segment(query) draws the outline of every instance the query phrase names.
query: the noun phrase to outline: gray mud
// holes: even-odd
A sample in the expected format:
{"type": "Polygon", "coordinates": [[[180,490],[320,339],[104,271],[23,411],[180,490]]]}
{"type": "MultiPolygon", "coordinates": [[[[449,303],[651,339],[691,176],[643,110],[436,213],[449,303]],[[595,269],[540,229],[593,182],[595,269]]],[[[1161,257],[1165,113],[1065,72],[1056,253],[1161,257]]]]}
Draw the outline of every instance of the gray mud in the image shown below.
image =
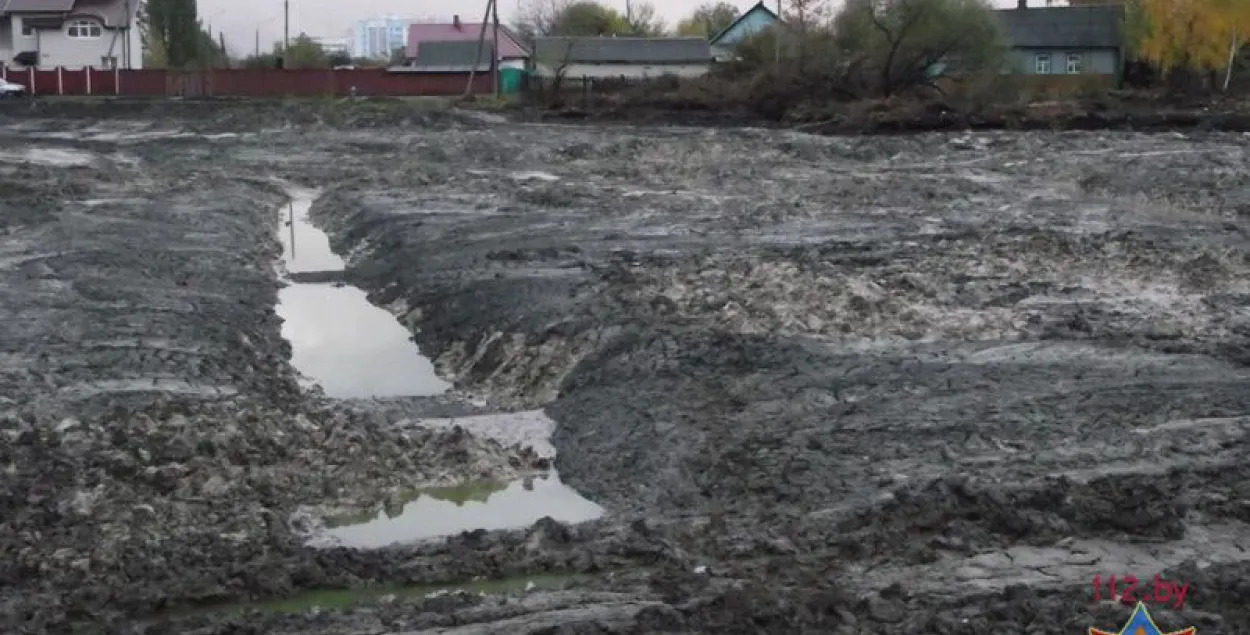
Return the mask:
{"type": "Polygon", "coordinates": [[[1129,610],[1091,597],[1093,575],[1166,576],[1192,585],[1183,609],[1151,608],[1162,629],[1232,634],[1250,631],[1250,467],[1245,436],[1250,426],[1250,137],[1228,134],[1020,133],[833,139],[772,131],[495,124],[446,111],[403,127],[368,129],[330,122],[284,130],[240,113],[232,135],[135,136],[146,130],[197,130],[190,121],[132,118],[116,136],[101,122],[87,141],[46,136],[87,122],[25,118],[0,136],[21,157],[0,156],[0,284],[4,321],[0,392],[6,410],[0,519],[0,619],[20,632],[279,633],[1072,633],[1121,627],[1129,610]],[[458,392],[435,397],[335,402],[299,391],[276,313],[280,192],[273,177],[322,189],[310,212],[348,263],[344,278],[398,318],[458,392]],[[308,547],[303,539],[322,521],[307,505],[371,508],[432,483],[508,478],[547,461],[508,437],[412,422],[487,414],[543,408],[557,423],[553,439],[560,479],[609,511],[606,518],[572,526],[545,519],[524,530],[479,532],[380,550],[308,547]],[[576,575],[566,589],[424,595],[369,593],[361,605],[295,613],[256,607],[312,589],[464,584],[479,578],[576,575]]]}

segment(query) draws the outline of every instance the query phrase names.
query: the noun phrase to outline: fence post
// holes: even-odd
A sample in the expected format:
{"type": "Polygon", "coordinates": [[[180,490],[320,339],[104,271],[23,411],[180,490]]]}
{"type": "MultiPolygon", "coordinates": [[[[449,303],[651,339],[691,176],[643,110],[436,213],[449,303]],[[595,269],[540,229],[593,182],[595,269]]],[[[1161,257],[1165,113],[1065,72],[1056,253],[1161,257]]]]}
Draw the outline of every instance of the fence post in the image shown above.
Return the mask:
{"type": "Polygon", "coordinates": [[[63,86],[63,67],[59,66],[57,68],[57,95],[64,95],[63,86]]]}
{"type": "Polygon", "coordinates": [[[91,95],[92,93],[91,81],[90,66],[84,66],[83,71],[85,76],[86,84],[86,95],[91,95]]]}
{"type": "Polygon", "coordinates": [[[120,71],[119,67],[115,64],[114,68],[115,80],[115,95],[120,95],[120,71]]]}
{"type": "Polygon", "coordinates": [[[7,80],[7,65],[0,62],[0,80],[7,80]]]}
{"type": "Polygon", "coordinates": [[[29,90],[32,95],[36,94],[35,81],[35,70],[33,66],[28,68],[29,74],[29,83],[30,81],[29,90]]]}

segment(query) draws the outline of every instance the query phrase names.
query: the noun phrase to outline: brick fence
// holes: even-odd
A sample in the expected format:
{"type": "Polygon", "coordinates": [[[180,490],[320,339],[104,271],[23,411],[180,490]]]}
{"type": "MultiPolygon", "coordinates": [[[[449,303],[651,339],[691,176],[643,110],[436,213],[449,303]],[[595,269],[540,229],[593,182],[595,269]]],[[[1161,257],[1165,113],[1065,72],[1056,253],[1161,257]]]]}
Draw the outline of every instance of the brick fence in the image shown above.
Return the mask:
{"type": "MultiPolygon", "coordinates": [[[[86,68],[18,69],[0,66],[0,78],[26,86],[34,95],[169,96],[200,97],[325,97],[350,95],[354,87],[359,96],[446,96],[462,94],[468,81],[468,73],[425,73],[391,72],[385,69],[332,70],[328,69],[219,69],[200,71],[179,71],[163,69],[123,70],[107,70],[86,68]]],[[[492,89],[491,74],[477,74],[474,83],[474,93],[489,93],[492,89]]]]}

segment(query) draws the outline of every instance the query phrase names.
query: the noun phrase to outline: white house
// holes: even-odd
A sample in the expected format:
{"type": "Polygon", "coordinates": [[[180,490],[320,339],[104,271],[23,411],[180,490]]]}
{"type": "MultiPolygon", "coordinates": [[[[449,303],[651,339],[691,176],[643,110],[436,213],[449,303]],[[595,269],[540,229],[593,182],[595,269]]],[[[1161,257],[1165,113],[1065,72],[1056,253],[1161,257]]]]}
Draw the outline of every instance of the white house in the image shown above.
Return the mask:
{"type": "Polygon", "coordinates": [[[561,74],[567,78],[640,78],[673,75],[681,77],[692,77],[704,75],[709,71],[713,57],[709,41],[704,38],[651,38],[602,36],[604,37],[541,37],[535,39],[535,71],[542,77],[554,77],[561,74]]]}
{"type": "Polygon", "coordinates": [[[132,28],[139,8],[139,0],[0,0],[0,63],[12,67],[53,68],[57,67],[142,68],[142,53],[138,28],[132,28]]]}

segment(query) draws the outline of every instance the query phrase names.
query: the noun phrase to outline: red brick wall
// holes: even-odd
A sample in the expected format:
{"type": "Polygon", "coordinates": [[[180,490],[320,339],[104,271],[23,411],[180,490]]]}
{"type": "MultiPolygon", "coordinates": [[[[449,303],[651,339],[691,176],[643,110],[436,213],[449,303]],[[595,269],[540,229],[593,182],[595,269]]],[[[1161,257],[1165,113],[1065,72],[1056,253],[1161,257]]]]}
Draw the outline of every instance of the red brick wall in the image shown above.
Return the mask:
{"type": "MultiPolygon", "coordinates": [[[[9,68],[0,72],[9,81],[27,86],[37,95],[112,95],[135,96],[238,97],[324,97],[349,95],[353,86],[361,96],[448,96],[462,94],[468,81],[468,73],[436,74],[393,73],[383,69],[332,70],[326,69],[221,69],[198,72],[183,72],[161,69],[127,70],[46,69],[34,70],[9,68]]],[[[479,74],[474,80],[474,93],[485,93],[492,90],[492,77],[488,74],[479,74]]]]}

